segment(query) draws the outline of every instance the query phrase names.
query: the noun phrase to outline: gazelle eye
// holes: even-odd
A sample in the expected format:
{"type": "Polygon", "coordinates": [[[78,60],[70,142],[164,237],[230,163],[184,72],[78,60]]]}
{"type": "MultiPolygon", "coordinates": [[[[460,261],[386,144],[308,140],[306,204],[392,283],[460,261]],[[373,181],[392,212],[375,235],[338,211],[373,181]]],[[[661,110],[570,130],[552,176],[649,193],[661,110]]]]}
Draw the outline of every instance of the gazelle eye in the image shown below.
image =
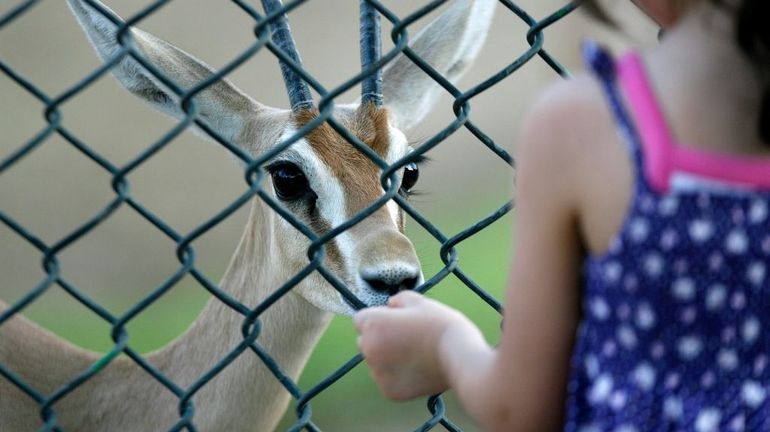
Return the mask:
{"type": "Polygon", "coordinates": [[[272,166],[268,167],[273,181],[274,189],[278,198],[285,201],[291,201],[302,197],[311,191],[308,181],[301,169],[295,164],[286,162],[282,162],[272,166]]]}
{"type": "Polygon", "coordinates": [[[404,171],[401,185],[400,190],[401,193],[408,194],[411,190],[416,184],[419,178],[419,169],[416,163],[413,162],[408,164],[404,167],[404,171]]]}

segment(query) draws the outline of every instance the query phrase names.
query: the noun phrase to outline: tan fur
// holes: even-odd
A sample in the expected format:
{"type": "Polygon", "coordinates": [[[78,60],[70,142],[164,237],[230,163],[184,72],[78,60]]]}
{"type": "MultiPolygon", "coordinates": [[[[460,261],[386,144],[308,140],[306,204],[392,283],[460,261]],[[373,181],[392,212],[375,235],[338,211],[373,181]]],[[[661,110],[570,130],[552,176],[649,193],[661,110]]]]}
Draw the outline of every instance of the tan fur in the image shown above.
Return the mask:
{"type": "MultiPolygon", "coordinates": [[[[325,258],[324,265],[335,273],[339,274],[343,272],[345,267],[344,262],[344,258],[337,243],[336,239],[332,239],[324,244],[324,249],[326,254],[325,258]]],[[[310,226],[316,234],[323,235],[332,229],[328,222],[324,220],[313,218],[310,222],[310,226]]]]}
{"type": "MultiPolygon", "coordinates": [[[[370,159],[340,135],[327,123],[323,123],[307,136],[308,141],[318,156],[330,169],[346,190],[348,216],[354,215],[380,197],[383,191],[380,181],[381,169],[370,159]],[[350,167],[357,167],[352,171],[350,167]]],[[[381,158],[386,159],[390,147],[391,139],[389,131],[388,113],[385,108],[379,108],[371,104],[358,107],[353,117],[342,123],[355,136],[378,154],[381,158]]],[[[295,121],[300,128],[318,116],[318,112],[314,110],[306,110],[295,115],[295,121]]],[[[381,209],[382,214],[386,213],[385,209],[381,209]]]]}
{"type": "MultiPolygon", "coordinates": [[[[378,197],[382,190],[379,180],[380,168],[365,155],[335,131],[330,124],[324,122],[309,133],[306,138],[318,156],[345,188],[348,202],[347,208],[351,214],[359,211],[378,197]],[[356,167],[355,171],[349,168],[356,167]]],[[[354,135],[378,154],[382,159],[386,157],[390,142],[386,109],[378,109],[372,105],[367,105],[358,109],[354,117],[343,125],[354,135]]],[[[298,129],[319,116],[318,110],[305,110],[294,114],[298,129]]]]}

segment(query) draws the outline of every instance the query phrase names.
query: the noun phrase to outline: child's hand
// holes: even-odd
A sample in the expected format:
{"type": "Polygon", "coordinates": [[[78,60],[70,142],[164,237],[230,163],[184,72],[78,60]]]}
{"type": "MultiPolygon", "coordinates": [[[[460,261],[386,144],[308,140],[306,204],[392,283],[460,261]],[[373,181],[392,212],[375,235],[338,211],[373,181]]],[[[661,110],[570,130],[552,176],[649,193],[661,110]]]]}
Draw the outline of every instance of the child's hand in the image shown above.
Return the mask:
{"type": "Polygon", "coordinates": [[[374,379],[385,396],[392,399],[402,400],[439,393],[449,388],[449,381],[441,361],[441,351],[447,344],[447,339],[479,333],[474,325],[458,311],[411,291],[406,291],[398,294],[390,299],[387,306],[368,308],[361,311],[354,316],[354,323],[360,335],[358,341],[359,348],[365,357],[374,379]]]}

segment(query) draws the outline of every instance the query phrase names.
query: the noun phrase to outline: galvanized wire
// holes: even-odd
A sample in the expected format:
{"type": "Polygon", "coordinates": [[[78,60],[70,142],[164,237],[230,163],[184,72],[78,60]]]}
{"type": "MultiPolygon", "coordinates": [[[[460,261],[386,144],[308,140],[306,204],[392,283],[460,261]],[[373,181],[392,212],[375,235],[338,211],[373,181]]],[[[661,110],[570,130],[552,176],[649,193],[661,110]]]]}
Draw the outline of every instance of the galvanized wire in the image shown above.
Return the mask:
{"type": "MultiPolygon", "coordinates": [[[[505,9],[518,17],[529,29],[525,35],[529,48],[498,72],[464,92],[457,88],[408,47],[408,28],[449,0],[434,0],[407,16],[399,17],[379,0],[361,0],[368,13],[375,13],[392,24],[391,38],[395,46],[375,62],[367,62],[361,73],[332,89],[327,89],[270,39],[270,26],[308,0],[295,0],[265,16],[242,0],[230,0],[254,20],[255,42],[232,61],[191,89],[183,89],[145,59],[132,47],[130,29],[171,1],[157,0],[123,22],[92,0],[82,0],[117,25],[120,49],[96,69],[59,95],[50,95],[0,59],[0,71],[45,106],[46,125],[32,138],[0,161],[0,175],[58,134],[83,156],[108,172],[115,195],[110,203],[58,241],[48,244],[0,209],[0,222],[39,251],[46,276],[0,315],[0,325],[26,308],[56,285],[111,326],[112,348],[82,374],[50,394],[41,393],[0,363],[0,375],[21,390],[39,405],[44,431],[59,431],[56,403],[102,370],[120,354],[124,353],[178,398],[179,420],[170,430],[195,431],[193,396],[229,364],[248,350],[260,358],[296,402],[296,421],[289,430],[320,431],[313,422],[311,401],[362,362],[361,354],[356,355],[310,389],[303,389],[286,374],[279,363],[260,344],[261,314],[310,274],[318,272],[351,304],[358,308],[365,306],[336,276],[323,266],[324,245],[371,214],[391,199],[441,244],[439,254],[444,266],[417,289],[423,293],[452,273],[491,307],[491,313],[501,313],[501,304],[460,268],[457,246],[507,214],[514,204],[507,202],[486,217],[451,237],[442,232],[398,193],[397,173],[461,128],[467,129],[484,147],[509,164],[514,165],[512,156],[470,119],[471,100],[506,79],[536,56],[561,76],[568,73],[544,48],[544,30],[576,8],[576,2],[570,2],[542,19],[535,19],[511,0],[499,0],[505,9]],[[352,145],[382,169],[381,181],[385,194],[345,223],[319,236],[296,218],[262,188],[263,164],[323,123],[327,123],[352,145]],[[263,49],[269,50],[280,60],[283,72],[305,82],[320,95],[319,115],[274,149],[255,159],[218,134],[199,118],[194,96],[226,76],[263,49]],[[455,120],[396,163],[388,164],[332,117],[335,98],[364,80],[380,72],[381,68],[402,52],[452,96],[455,120]],[[310,240],[307,266],[252,310],[223,291],[197,268],[194,241],[227,218],[255,196],[260,198],[310,240]],[[182,388],[149,363],[128,345],[127,324],[172,288],[189,274],[212,295],[243,317],[241,343],[189,387],[182,388]],[[171,130],[124,165],[116,165],[79,138],[62,124],[59,107],[82,92],[127,57],[137,61],[179,98],[184,117],[171,130]],[[121,207],[129,207],[175,244],[179,268],[148,295],[120,316],[114,315],[81,291],[63,276],[57,254],[82,239],[107,220],[121,207]],[[214,216],[188,233],[180,233],[132,196],[128,176],[192,125],[196,125],[244,163],[245,190],[239,197],[214,216]]],[[[461,431],[448,417],[444,401],[437,395],[427,400],[428,418],[416,431],[428,431],[440,426],[449,431],[461,431]]],[[[0,16],[0,32],[39,4],[41,0],[25,0],[0,16]]]]}

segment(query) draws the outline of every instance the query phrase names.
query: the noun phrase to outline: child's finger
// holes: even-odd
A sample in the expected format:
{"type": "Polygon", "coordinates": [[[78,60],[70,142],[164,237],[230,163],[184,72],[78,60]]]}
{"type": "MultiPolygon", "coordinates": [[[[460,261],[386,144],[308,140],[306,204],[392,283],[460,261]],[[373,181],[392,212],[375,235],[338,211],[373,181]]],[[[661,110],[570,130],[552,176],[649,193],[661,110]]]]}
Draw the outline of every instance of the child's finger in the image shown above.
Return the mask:
{"type": "Polygon", "coordinates": [[[423,297],[416,292],[412,291],[403,291],[389,298],[388,302],[388,306],[397,308],[402,307],[410,306],[418,303],[423,297]]]}
{"type": "Polygon", "coordinates": [[[363,309],[357,312],[353,317],[353,322],[354,326],[359,333],[363,331],[366,325],[366,323],[370,321],[375,317],[385,311],[384,307],[378,306],[380,307],[371,307],[363,309]]]}
{"type": "Polygon", "coordinates": [[[364,323],[369,318],[371,308],[367,308],[359,311],[355,313],[352,320],[355,328],[359,333],[363,330],[364,323]]]}

